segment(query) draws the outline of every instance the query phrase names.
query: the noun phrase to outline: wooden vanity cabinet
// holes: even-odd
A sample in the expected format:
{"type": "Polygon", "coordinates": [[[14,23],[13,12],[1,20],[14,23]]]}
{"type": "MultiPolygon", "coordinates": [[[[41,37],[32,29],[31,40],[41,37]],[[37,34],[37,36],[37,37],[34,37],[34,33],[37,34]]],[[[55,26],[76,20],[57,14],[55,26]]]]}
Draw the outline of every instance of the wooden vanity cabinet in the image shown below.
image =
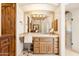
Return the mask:
{"type": "Polygon", "coordinates": [[[34,51],[33,52],[37,54],[39,53],[42,54],[46,54],[44,53],[50,54],[54,54],[52,53],[57,54],[59,53],[59,43],[58,38],[51,39],[49,38],[44,38],[34,37],[33,40],[33,44],[34,46],[33,47],[34,51]]]}

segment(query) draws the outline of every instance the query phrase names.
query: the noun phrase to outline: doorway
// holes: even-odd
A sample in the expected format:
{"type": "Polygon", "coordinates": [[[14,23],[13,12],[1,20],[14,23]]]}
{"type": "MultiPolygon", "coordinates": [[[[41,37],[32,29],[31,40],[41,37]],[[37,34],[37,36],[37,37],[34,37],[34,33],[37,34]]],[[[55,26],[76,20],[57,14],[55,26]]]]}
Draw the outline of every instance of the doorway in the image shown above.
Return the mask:
{"type": "Polygon", "coordinates": [[[73,21],[72,17],[72,13],[70,11],[66,11],[65,13],[66,25],[66,31],[65,29],[66,35],[66,48],[68,49],[72,49],[72,43],[73,45],[72,40],[72,21],[73,21]]]}

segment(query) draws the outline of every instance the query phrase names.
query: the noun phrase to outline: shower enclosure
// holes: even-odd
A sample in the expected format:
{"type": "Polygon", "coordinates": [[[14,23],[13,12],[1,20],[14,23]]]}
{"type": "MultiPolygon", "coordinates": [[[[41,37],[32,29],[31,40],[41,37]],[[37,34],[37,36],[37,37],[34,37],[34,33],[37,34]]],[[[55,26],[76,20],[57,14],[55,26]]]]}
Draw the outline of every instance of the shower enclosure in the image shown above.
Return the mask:
{"type": "Polygon", "coordinates": [[[72,44],[73,46],[72,39],[72,21],[73,21],[72,17],[72,13],[70,11],[66,11],[65,13],[66,25],[66,31],[65,29],[66,35],[66,40],[65,38],[66,42],[65,40],[66,44],[66,48],[68,49],[72,49],[72,44]]]}

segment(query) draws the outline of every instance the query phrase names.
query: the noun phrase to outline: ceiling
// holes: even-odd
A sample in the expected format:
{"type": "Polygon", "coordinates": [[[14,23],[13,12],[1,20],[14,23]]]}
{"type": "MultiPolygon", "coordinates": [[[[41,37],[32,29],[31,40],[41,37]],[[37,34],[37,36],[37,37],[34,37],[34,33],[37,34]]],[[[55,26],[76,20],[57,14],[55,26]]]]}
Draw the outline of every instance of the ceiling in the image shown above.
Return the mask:
{"type": "Polygon", "coordinates": [[[53,11],[57,8],[59,4],[55,3],[51,4],[43,3],[37,3],[39,4],[35,3],[21,3],[19,4],[25,12],[38,10],[44,10],[49,11],[53,11]]]}
{"type": "Polygon", "coordinates": [[[79,9],[79,3],[70,3],[66,5],[66,11],[72,11],[78,9],[79,9]]]}

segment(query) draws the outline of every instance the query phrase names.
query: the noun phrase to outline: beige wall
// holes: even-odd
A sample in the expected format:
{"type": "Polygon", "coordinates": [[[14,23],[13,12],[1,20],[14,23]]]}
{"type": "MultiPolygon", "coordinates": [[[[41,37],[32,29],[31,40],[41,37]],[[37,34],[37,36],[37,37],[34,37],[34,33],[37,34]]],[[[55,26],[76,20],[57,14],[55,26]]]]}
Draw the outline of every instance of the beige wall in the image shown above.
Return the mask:
{"type": "Polygon", "coordinates": [[[60,38],[60,42],[59,40],[60,44],[59,43],[60,47],[60,54],[61,56],[65,56],[65,4],[61,3],[63,4],[60,4],[60,18],[59,23],[60,29],[59,27],[60,34],[59,32],[60,36],[59,34],[60,38]]]}
{"type": "Polygon", "coordinates": [[[72,43],[73,41],[72,49],[78,52],[79,52],[79,8],[78,8],[73,11],[72,12],[73,19],[72,24],[72,43]]]}
{"type": "Polygon", "coordinates": [[[16,7],[17,10],[16,15],[17,13],[16,18],[16,55],[19,55],[21,52],[23,48],[23,44],[20,40],[19,37],[21,33],[24,33],[24,13],[22,9],[19,5],[18,3],[17,5],[17,9],[16,7]]]}
{"type": "Polygon", "coordinates": [[[59,50],[61,56],[64,56],[65,54],[65,5],[64,4],[60,4],[58,8],[57,7],[55,11],[54,15],[55,13],[54,19],[58,19],[58,27],[59,37],[60,41],[59,39],[59,43],[60,47],[59,45],[60,49],[59,47],[60,52],[59,50]]]}

